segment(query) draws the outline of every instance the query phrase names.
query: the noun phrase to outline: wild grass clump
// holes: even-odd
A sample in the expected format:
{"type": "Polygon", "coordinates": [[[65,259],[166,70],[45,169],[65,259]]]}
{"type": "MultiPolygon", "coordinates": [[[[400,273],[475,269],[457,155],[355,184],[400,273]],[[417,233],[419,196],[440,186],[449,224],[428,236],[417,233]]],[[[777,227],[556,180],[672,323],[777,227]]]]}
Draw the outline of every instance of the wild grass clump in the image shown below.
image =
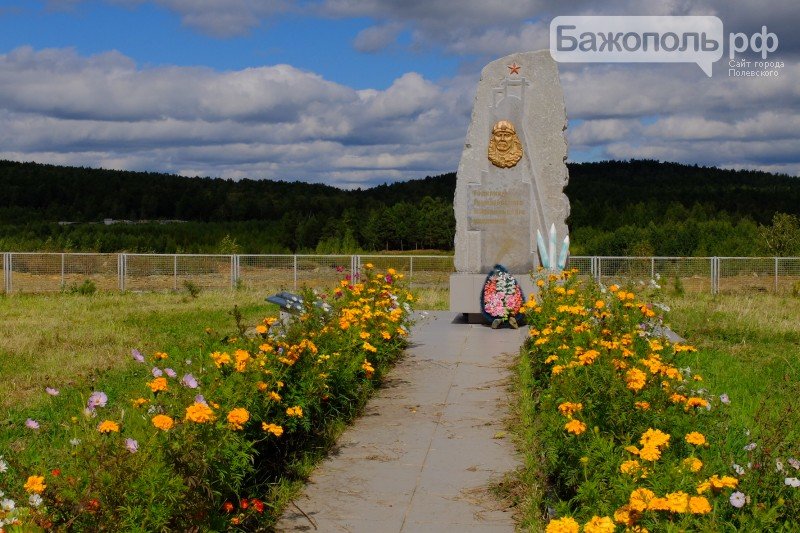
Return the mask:
{"type": "Polygon", "coordinates": [[[130,352],[130,367],[123,379],[116,379],[82,390],[52,386],[42,393],[51,399],[39,411],[16,414],[1,441],[4,456],[0,457],[0,528],[25,531],[69,529],[79,531],[117,530],[134,531],[260,530],[275,522],[298,480],[309,473],[309,457],[317,457],[344,423],[358,413],[375,385],[405,346],[412,297],[397,280],[401,277],[392,270],[381,274],[368,267],[363,280],[345,280],[328,294],[304,293],[305,307],[295,320],[282,324],[270,316],[256,326],[254,336],[219,333],[209,328],[196,349],[172,352],[130,352]]]}
{"type": "Polygon", "coordinates": [[[569,274],[539,278],[540,296],[527,304],[530,337],[522,351],[520,372],[522,408],[529,427],[521,427],[522,438],[529,450],[523,482],[541,484],[529,491],[527,525],[545,527],[547,531],[788,531],[800,513],[800,448],[792,436],[761,420],[759,435],[749,434],[730,420],[731,398],[689,365],[700,355],[692,345],[671,342],[654,334],[662,323],[661,310],[640,300],[635,294],[616,286],[605,288],[581,284],[569,274]],[[530,473],[540,471],[538,479],[530,473]]]}

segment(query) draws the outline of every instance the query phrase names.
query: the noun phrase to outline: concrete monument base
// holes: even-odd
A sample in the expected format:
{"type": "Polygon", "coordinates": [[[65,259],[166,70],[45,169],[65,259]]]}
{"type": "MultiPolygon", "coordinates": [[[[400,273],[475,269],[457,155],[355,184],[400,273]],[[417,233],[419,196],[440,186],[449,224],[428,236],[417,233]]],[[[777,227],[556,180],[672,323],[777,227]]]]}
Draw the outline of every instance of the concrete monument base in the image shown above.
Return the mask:
{"type": "MultiPolygon", "coordinates": [[[[481,315],[480,298],[481,293],[486,278],[486,274],[463,273],[455,273],[450,275],[450,311],[471,315],[481,315]]],[[[526,301],[530,294],[535,294],[535,286],[529,273],[523,274],[513,274],[520,286],[525,297],[526,301]]],[[[471,316],[469,322],[473,322],[471,316]]],[[[479,321],[484,321],[483,317],[479,321]]]]}

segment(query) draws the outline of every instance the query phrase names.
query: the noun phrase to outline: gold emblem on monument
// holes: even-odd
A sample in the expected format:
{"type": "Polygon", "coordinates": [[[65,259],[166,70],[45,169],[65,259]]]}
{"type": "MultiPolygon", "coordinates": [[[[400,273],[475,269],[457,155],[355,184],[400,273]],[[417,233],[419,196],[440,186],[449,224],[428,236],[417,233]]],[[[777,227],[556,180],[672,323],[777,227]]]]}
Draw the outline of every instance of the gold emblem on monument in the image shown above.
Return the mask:
{"type": "Polygon", "coordinates": [[[505,120],[501,120],[494,125],[488,149],[488,158],[493,165],[502,168],[510,168],[515,166],[521,158],[523,153],[522,145],[511,122],[505,120]]]}

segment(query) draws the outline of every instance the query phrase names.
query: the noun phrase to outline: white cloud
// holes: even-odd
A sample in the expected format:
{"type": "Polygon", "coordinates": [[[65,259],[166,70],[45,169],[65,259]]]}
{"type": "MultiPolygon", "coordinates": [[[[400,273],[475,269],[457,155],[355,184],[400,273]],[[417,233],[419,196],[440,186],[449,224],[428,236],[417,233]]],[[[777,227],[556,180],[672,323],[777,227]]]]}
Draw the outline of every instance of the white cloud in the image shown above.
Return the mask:
{"type": "MultiPolygon", "coordinates": [[[[368,182],[416,177],[451,171],[457,167],[481,66],[488,61],[511,52],[547,47],[549,20],[565,9],[555,0],[406,0],[311,0],[301,3],[279,0],[149,0],[179,15],[186,26],[217,37],[240,35],[286,12],[317,12],[329,18],[369,18],[375,23],[352,37],[355,49],[369,54],[400,47],[398,35],[411,35],[410,49],[458,56],[462,60],[460,73],[455,78],[432,81],[415,72],[401,73],[387,90],[357,90],[287,64],[224,72],[206,68],[173,67],[143,68],[115,50],[87,58],[70,49],[35,50],[23,47],[0,57],[0,157],[47,162],[175,172],[181,174],[316,180],[352,187],[368,182]]],[[[781,38],[774,58],[787,62],[777,78],[728,78],[725,60],[715,65],[714,78],[707,78],[696,65],[560,65],[568,116],[573,124],[567,132],[572,152],[605,158],[645,157],[739,168],[770,168],[793,174],[800,173],[800,63],[800,33],[793,29],[799,13],[796,0],[775,0],[767,8],[755,2],[734,6],[723,0],[647,2],[614,0],[601,4],[582,0],[570,4],[570,14],[715,14],[721,17],[727,31],[757,32],[764,24],[781,38]]],[[[52,7],[80,9],[80,0],[49,0],[52,7]]],[[[112,3],[134,6],[147,0],[105,0],[112,3]]]]}
{"type": "Polygon", "coordinates": [[[396,39],[402,29],[402,25],[395,23],[390,23],[381,25],[371,26],[359,32],[353,41],[353,45],[356,50],[366,53],[374,53],[379,52],[390,46],[396,39]]]}
{"type": "Polygon", "coordinates": [[[457,113],[456,104],[461,101],[456,90],[439,86],[413,72],[402,75],[386,90],[357,90],[325,80],[320,76],[284,64],[222,73],[205,68],[174,67],[140,68],[130,59],[116,52],[83,58],[71,49],[35,50],[25,47],[0,56],[0,157],[46,162],[210,175],[329,180],[332,172],[350,186],[359,180],[367,168],[374,171],[370,179],[384,179],[388,176],[420,177],[457,166],[457,147],[464,129],[448,119],[457,113]],[[442,156],[443,149],[452,153],[442,156]]]}

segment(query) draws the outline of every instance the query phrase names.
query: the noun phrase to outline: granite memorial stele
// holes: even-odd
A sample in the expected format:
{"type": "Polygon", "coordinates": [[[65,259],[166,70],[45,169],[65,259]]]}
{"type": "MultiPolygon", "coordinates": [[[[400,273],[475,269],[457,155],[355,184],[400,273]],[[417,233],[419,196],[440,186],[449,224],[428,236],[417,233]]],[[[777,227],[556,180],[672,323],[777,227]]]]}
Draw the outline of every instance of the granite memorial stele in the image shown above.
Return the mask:
{"type": "Polygon", "coordinates": [[[534,291],[530,273],[539,266],[536,241],[537,231],[547,236],[553,224],[560,239],[567,235],[566,219],[569,214],[569,201],[562,191],[569,180],[566,165],[567,145],[564,133],[567,123],[564,101],[556,63],[547,50],[513,54],[493,61],[483,68],[474,103],[472,116],[458,169],[454,206],[456,223],[455,248],[455,271],[450,280],[450,311],[473,315],[481,313],[480,294],[487,273],[497,264],[503,265],[518,279],[526,295],[534,291]]]}

